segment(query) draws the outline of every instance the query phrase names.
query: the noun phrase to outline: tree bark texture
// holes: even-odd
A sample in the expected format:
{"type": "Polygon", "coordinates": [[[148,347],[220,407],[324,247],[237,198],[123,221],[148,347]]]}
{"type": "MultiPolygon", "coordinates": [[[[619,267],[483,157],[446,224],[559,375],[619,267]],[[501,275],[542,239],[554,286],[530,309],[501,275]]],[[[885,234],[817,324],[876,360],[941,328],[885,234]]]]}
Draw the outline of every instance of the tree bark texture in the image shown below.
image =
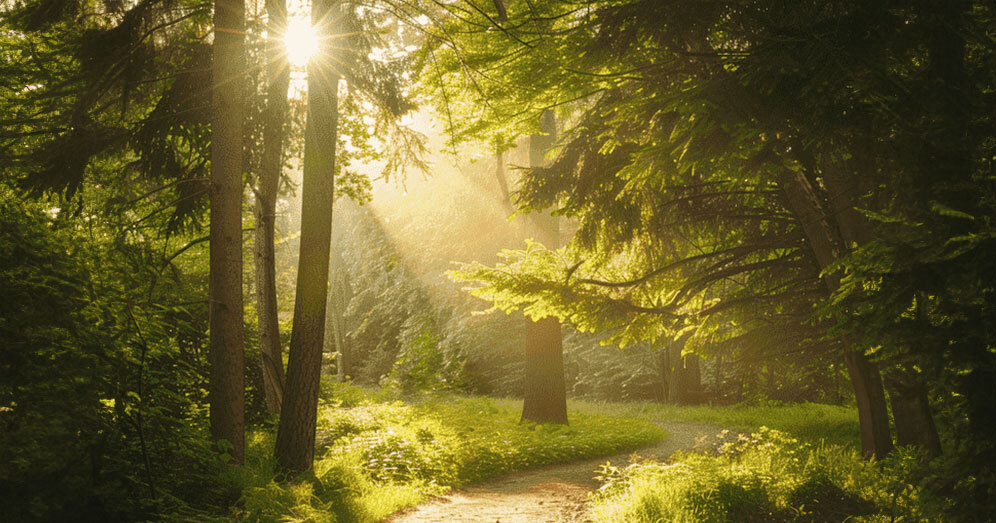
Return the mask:
{"type": "MultiPolygon", "coordinates": [[[[540,423],[568,423],[566,401],[561,324],[556,318],[548,317],[534,322],[526,318],[524,366],[525,374],[522,420],[540,423]]],[[[552,148],[555,138],[555,121],[552,111],[545,111],[541,117],[541,134],[530,136],[530,166],[537,167],[543,165],[546,152],[552,148]]],[[[530,221],[533,237],[551,249],[557,248],[559,240],[558,221],[550,214],[533,214],[530,221]]]]}
{"type": "Polygon", "coordinates": [[[264,391],[268,413],[280,413],[284,384],[284,371],[279,330],[275,267],[275,215],[279,181],[282,168],[282,157],[285,122],[287,118],[288,106],[289,68],[282,42],[278,36],[284,34],[286,27],[286,0],[267,0],[267,71],[266,78],[268,82],[265,117],[263,131],[263,153],[256,196],[255,215],[256,220],[254,254],[261,366],[263,373],[264,391]]]}
{"type": "Polygon", "coordinates": [[[244,41],[245,9],[243,0],[217,0],[214,14],[215,34],[213,46],[213,114],[211,126],[210,223],[209,328],[210,383],[209,387],[211,432],[214,439],[229,441],[233,460],[238,465],[244,461],[244,340],[242,272],[242,202],[244,83],[245,66],[244,41]]]}
{"type": "Polygon", "coordinates": [[[338,117],[337,94],[339,75],[333,68],[331,26],[335,21],[333,14],[336,3],[332,0],[316,0],[312,7],[312,22],[322,42],[318,53],[308,65],[308,110],[305,135],[305,148],[302,190],[302,215],[299,264],[287,376],[275,451],[277,462],[284,470],[302,473],[313,465],[317,411],[326,309],[332,214],[334,198],[334,174],[338,117]]]}
{"type": "MultiPolygon", "coordinates": [[[[845,351],[844,358],[854,390],[858,408],[863,451],[865,455],[883,457],[891,451],[892,445],[888,413],[882,381],[878,368],[865,355],[850,348],[850,341],[845,339],[845,351]]],[[[785,169],[779,181],[789,207],[800,223],[821,271],[836,261],[839,255],[839,234],[832,227],[809,180],[800,172],[785,169]]],[[[823,280],[829,292],[835,291],[841,285],[837,275],[824,275],[823,280]]]]}

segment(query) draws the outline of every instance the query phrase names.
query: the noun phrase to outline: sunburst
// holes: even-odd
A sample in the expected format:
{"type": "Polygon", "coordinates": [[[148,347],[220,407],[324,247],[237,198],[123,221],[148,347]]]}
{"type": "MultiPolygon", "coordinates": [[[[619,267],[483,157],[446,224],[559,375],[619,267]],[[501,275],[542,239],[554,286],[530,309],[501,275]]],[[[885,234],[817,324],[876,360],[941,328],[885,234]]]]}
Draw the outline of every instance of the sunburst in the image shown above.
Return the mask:
{"type": "Polygon", "coordinates": [[[319,48],[319,41],[318,36],[307,17],[291,18],[288,22],[288,24],[284,39],[288,60],[292,66],[300,68],[305,67],[311,59],[317,52],[319,48]]]}

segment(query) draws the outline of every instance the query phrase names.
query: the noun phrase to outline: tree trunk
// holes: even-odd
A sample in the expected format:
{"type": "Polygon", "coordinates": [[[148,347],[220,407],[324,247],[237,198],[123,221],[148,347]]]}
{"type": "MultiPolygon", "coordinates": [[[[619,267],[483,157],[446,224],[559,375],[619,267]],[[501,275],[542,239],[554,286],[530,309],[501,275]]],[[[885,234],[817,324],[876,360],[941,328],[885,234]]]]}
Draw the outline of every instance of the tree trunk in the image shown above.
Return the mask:
{"type": "MultiPolygon", "coordinates": [[[[854,352],[849,340],[845,338],[845,359],[857,400],[862,437],[863,454],[884,457],[892,448],[888,414],[879,369],[862,353],[854,352]]],[[[788,206],[799,222],[821,270],[837,260],[840,253],[840,232],[830,227],[825,211],[810,182],[802,172],[785,168],[779,175],[778,183],[786,198],[788,206]]],[[[752,93],[742,90],[744,105],[751,108],[752,116],[766,127],[772,136],[777,136],[781,124],[771,117],[764,104],[758,101],[752,93]]],[[[691,49],[699,51],[714,52],[704,30],[694,30],[687,33],[691,49]]],[[[702,61],[703,69],[722,78],[730,74],[717,63],[702,61]]],[[[831,274],[822,278],[830,293],[839,288],[839,277],[831,274]]],[[[735,79],[729,82],[730,86],[740,85],[735,79]]],[[[796,151],[802,151],[803,147],[796,143],[796,151]]]]}
{"type": "Polygon", "coordinates": [[[502,204],[508,214],[511,215],[514,211],[509,190],[505,165],[505,156],[504,152],[498,151],[495,156],[496,166],[495,173],[502,199],[502,204]]]}
{"type": "Polygon", "coordinates": [[[723,374],[722,370],[723,362],[723,355],[721,354],[717,356],[715,364],[715,395],[714,402],[720,402],[723,396],[723,374]]]}
{"type": "Polygon", "coordinates": [[[939,456],[942,452],[939,436],[930,410],[926,388],[920,380],[909,371],[901,370],[897,368],[886,374],[886,387],[888,391],[896,430],[896,444],[900,446],[916,445],[922,447],[931,458],[939,456]]]}
{"type": "Polygon", "coordinates": [[[867,456],[884,457],[894,448],[889,427],[888,414],[881,377],[877,367],[863,354],[853,350],[847,349],[844,355],[845,361],[855,394],[856,403],[858,408],[863,453],[867,456]]]}
{"type": "Polygon", "coordinates": [[[244,453],[244,342],[242,271],[242,212],[243,132],[245,55],[244,43],[245,8],[243,0],[217,0],[214,15],[215,33],[213,47],[213,113],[211,125],[210,226],[209,327],[210,384],[209,388],[211,433],[214,439],[230,442],[233,463],[242,464],[244,453]]]}
{"type": "MultiPolygon", "coordinates": [[[[566,391],[564,372],[561,325],[556,318],[547,317],[534,322],[526,319],[524,365],[525,369],[524,396],[522,419],[539,423],[558,423],[567,424],[566,391]]],[[[552,111],[545,111],[541,117],[541,130],[544,134],[530,136],[530,163],[534,168],[544,164],[545,153],[552,147],[555,137],[555,123],[552,111]]],[[[559,238],[558,223],[555,217],[545,214],[533,216],[531,222],[534,237],[550,249],[558,248],[559,238]]]]}
{"type": "Polygon", "coordinates": [[[682,368],[681,377],[681,383],[680,404],[685,405],[700,404],[702,397],[701,374],[701,362],[699,356],[695,354],[689,354],[680,358],[682,368]]]}
{"type": "MultiPolygon", "coordinates": [[[[909,373],[899,368],[895,368],[887,371],[889,386],[889,399],[892,406],[893,423],[896,429],[896,441],[898,445],[909,445],[914,444],[923,446],[931,457],[939,455],[941,451],[940,441],[930,410],[925,388],[909,373]]],[[[823,154],[821,165],[824,184],[845,245],[854,248],[865,244],[872,239],[872,225],[857,209],[857,200],[861,191],[858,177],[848,174],[840,163],[836,162],[830,154],[823,154]]]]}
{"type": "Polygon", "coordinates": [[[349,362],[349,348],[345,340],[343,314],[351,295],[351,291],[343,269],[343,263],[341,255],[333,243],[329,273],[329,290],[326,311],[326,318],[324,338],[324,351],[335,354],[337,381],[345,382],[349,374],[348,368],[349,362]]]}
{"type": "MultiPolygon", "coordinates": [[[[850,340],[844,339],[845,349],[844,358],[854,390],[858,409],[863,451],[865,455],[883,457],[891,451],[892,444],[887,407],[879,369],[862,353],[852,350],[850,340]]],[[[839,255],[838,235],[831,227],[810,182],[801,172],[785,170],[779,179],[779,183],[786,197],[787,204],[800,223],[821,270],[836,261],[839,255]]],[[[829,292],[835,291],[841,285],[837,275],[829,274],[822,277],[829,292]]]]}
{"type": "Polygon", "coordinates": [[[267,0],[267,77],[268,85],[263,133],[263,153],[256,196],[255,216],[256,220],[254,253],[256,284],[256,292],[261,364],[267,412],[280,413],[284,383],[284,371],[279,329],[275,274],[275,212],[279,181],[282,168],[282,148],[288,103],[289,69],[282,43],[278,35],[282,35],[286,29],[286,0],[267,0]]]}
{"type": "Polygon", "coordinates": [[[670,403],[670,385],[673,378],[672,368],[670,362],[670,355],[669,344],[666,344],[658,349],[658,374],[661,388],[660,399],[661,403],[666,404],[670,403]]]}
{"type": "Polygon", "coordinates": [[[686,405],[698,403],[702,397],[701,384],[701,369],[699,357],[693,354],[682,356],[684,346],[689,336],[685,335],[674,341],[668,343],[661,349],[662,379],[665,391],[665,403],[677,405],[686,405]]]}
{"type": "Polygon", "coordinates": [[[321,42],[318,54],[308,65],[308,99],[302,191],[302,214],[299,264],[286,385],[276,443],[275,455],[279,465],[286,470],[302,473],[313,465],[317,411],[326,308],[332,213],[334,197],[334,173],[338,117],[337,94],[339,75],[333,68],[331,26],[334,21],[332,14],[335,3],[331,0],[316,0],[312,6],[312,21],[321,42]]]}

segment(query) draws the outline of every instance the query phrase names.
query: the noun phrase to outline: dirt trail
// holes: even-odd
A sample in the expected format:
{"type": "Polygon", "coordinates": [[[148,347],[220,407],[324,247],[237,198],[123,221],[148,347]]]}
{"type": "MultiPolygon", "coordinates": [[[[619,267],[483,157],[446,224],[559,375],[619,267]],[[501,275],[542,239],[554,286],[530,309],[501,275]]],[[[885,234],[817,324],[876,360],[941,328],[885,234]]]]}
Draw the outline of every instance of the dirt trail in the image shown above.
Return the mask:
{"type": "MultiPolygon", "coordinates": [[[[468,522],[506,523],[585,522],[583,507],[587,494],[600,486],[594,475],[599,466],[607,461],[617,465],[626,465],[633,452],[611,456],[550,466],[509,474],[434,498],[423,504],[399,513],[384,521],[390,523],[435,523],[468,522]]],[[[667,422],[660,424],[671,436],[660,443],[635,451],[640,457],[667,460],[675,451],[710,447],[715,444],[716,436],[722,429],[716,426],[692,423],[667,422]]]]}

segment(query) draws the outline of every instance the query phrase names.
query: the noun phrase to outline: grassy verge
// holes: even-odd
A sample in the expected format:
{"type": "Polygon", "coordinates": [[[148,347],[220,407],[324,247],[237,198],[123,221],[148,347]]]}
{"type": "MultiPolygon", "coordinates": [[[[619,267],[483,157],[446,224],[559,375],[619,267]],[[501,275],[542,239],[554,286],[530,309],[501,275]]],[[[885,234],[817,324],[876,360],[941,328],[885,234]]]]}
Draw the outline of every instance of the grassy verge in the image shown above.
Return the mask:
{"type": "Polygon", "coordinates": [[[697,406],[682,407],[645,402],[625,403],[604,403],[574,402],[575,411],[588,413],[612,412],[619,416],[641,419],[652,422],[679,421],[711,424],[743,432],[753,432],[765,427],[785,433],[806,442],[836,445],[848,448],[857,448],[861,442],[856,408],[812,403],[749,405],[740,405],[721,407],[697,406]]]}
{"type": "Polygon", "coordinates": [[[611,417],[606,410],[571,402],[569,426],[519,424],[520,402],[453,395],[423,395],[404,404],[391,394],[348,386],[326,384],[325,400],[320,404],[318,446],[313,472],[289,484],[276,481],[276,470],[272,455],[274,431],[256,431],[250,436],[245,466],[233,480],[244,492],[235,516],[240,519],[306,521],[377,521],[396,511],[457,486],[503,473],[547,464],[607,455],[644,446],[666,437],[666,432],[642,419],[611,417]]]}
{"type": "Polygon", "coordinates": [[[611,409],[621,415],[657,422],[676,421],[706,423],[741,431],[743,436],[728,435],[719,455],[678,454],[669,464],[650,462],[634,464],[624,468],[608,467],[602,472],[607,484],[589,499],[589,516],[595,522],[770,522],[905,521],[945,521],[950,507],[916,486],[925,469],[922,457],[908,449],[900,449],[880,463],[866,460],[859,454],[860,432],[855,408],[803,403],[721,407],[678,407],[647,403],[628,404],[578,405],[579,409],[611,409]]]}
{"type": "Polygon", "coordinates": [[[887,461],[875,462],[862,459],[855,450],[832,445],[816,445],[798,440],[778,431],[764,429],[723,447],[717,457],[691,454],[680,456],[670,464],[646,462],[621,469],[609,467],[603,473],[608,483],[590,499],[589,514],[595,522],[763,522],[916,521],[945,521],[944,510],[939,503],[911,484],[910,479],[922,465],[922,458],[907,449],[897,450],[887,461]]]}

